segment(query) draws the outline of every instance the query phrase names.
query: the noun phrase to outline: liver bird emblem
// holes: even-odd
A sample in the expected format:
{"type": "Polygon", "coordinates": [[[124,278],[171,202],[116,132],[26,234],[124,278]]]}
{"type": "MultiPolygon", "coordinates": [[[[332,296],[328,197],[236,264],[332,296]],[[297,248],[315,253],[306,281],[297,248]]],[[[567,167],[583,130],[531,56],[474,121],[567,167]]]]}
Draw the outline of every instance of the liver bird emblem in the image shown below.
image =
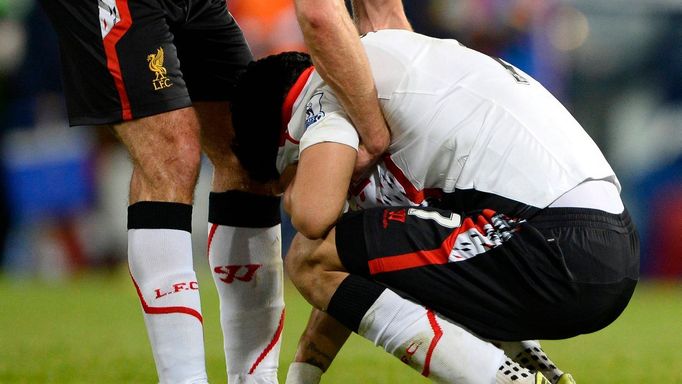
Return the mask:
{"type": "Polygon", "coordinates": [[[149,69],[155,73],[156,77],[154,81],[162,80],[166,78],[167,71],[164,65],[164,50],[160,47],[155,54],[148,54],[147,58],[149,65],[149,69]]]}

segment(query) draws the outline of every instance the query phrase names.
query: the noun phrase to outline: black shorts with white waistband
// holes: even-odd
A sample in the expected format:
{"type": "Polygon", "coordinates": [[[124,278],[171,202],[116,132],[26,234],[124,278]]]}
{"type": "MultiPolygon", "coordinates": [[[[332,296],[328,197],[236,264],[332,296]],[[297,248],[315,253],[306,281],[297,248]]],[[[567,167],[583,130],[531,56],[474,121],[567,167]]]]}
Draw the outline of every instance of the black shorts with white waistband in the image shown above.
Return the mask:
{"type": "Polygon", "coordinates": [[[154,1],[132,0],[41,0],[41,4],[50,18],[59,37],[64,85],[70,125],[112,124],[190,106],[193,101],[217,101],[230,100],[238,74],[253,58],[240,29],[228,11],[224,0],[164,0],[154,1]]]}
{"type": "Polygon", "coordinates": [[[617,215],[591,209],[575,208],[549,208],[526,220],[510,218],[490,210],[484,210],[461,215],[435,208],[392,207],[371,209],[345,214],[336,226],[336,244],[340,259],[349,272],[369,277],[417,303],[434,310],[482,337],[497,340],[560,339],[601,330],[615,320],[624,310],[632,295],[639,276],[639,241],[636,230],[627,212],[617,215]]]}

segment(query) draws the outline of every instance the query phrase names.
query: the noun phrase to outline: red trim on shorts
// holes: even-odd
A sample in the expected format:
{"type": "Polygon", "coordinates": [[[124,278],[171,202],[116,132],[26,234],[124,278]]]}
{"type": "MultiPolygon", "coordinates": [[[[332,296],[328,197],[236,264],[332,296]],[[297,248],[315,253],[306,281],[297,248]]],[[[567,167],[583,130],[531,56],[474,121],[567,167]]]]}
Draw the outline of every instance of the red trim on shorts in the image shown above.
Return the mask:
{"type": "Polygon", "coordinates": [[[396,271],[429,265],[434,265],[447,264],[449,255],[455,243],[456,238],[460,231],[465,226],[462,226],[450,234],[443,242],[439,248],[428,250],[422,250],[399,255],[390,256],[369,260],[368,264],[371,275],[380,273],[396,271]]]}
{"type": "Polygon", "coordinates": [[[251,367],[248,374],[253,374],[258,366],[272,350],[278,342],[282,334],[285,316],[285,309],[283,309],[280,316],[278,327],[273,337],[268,345],[261,353],[257,359],[251,367]]]}
{"type": "Polygon", "coordinates": [[[443,334],[442,329],[438,323],[437,319],[434,312],[430,310],[427,310],[427,317],[432,330],[434,331],[434,336],[428,348],[425,359],[424,367],[421,373],[423,376],[428,377],[430,374],[430,364],[433,353],[434,350],[441,338],[443,334]]]}
{"type": "Polygon", "coordinates": [[[103,38],[103,42],[105,53],[107,60],[107,67],[113,78],[119,96],[122,112],[122,119],[125,121],[132,119],[132,115],[130,103],[123,78],[117,51],[116,46],[118,42],[126,33],[130,28],[132,24],[132,19],[129,10],[127,0],[116,0],[116,5],[120,13],[121,20],[113,26],[112,30],[103,38]]]}
{"type": "MultiPolygon", "coordinates": [[[[382,257],[368,261],[369,270],[371,275],[387,272],[391,272],[430,265],[439,265],[448,263],[450,254],[455,244],[457,238],[460,234],[469,230],[478,225],[469,217],[465,218],[460,227],[456,228],[442,243],[439,248],[428,250],[422,250],[398,255],[382,257]]],[[[482,226],[489,223],[483,221],[478,223],[479,232],[486,233],[482,226]]],[[[494,212],[490,210],[485,211],[494,212]]]]}
{"type": "Polygon", "coordinates": [[[314,66],[310,66],[302,72],[287,94],[283,103],[281,112],[282,120],[281,134],[279,146],[282,146],[288,140],[295,144],[299,144],[299,142],[290,136],[287,127],[293,113],[293,105],[299,96],[312,73],[314,69],[314,66]]]}
{"type": "Polygon", "coordinates": [[[446,250],[441,247],[433,250],[423,251],[419,251],[400,255],[390,256],[369,260],[368,264],[371,275],[387,272],[391,272],[430,265],[438,265],[447,263],[450,250],[446,250]]]}
{"type": "Polygon", "coordinates": [[[132,280],[135,287],[141,303],[144,312],[148,314],[162,314],[181,313],[196,317],[203,325],[203,317],[199,312],[192,308],[179,306],[161,307],[152,307],[147,304],[144,298],[138,285],[132,275],[130,274],[132,280]]]}
{"type": "Polygon", "coordinates": [[[383,160],[387,168],[393,175],[404,189],[410,201],[416,204],[420,204],[428,197],[439,197],[443,195],[442,189],[436,188],[428,188],[421,190],[417,189],[410,181],[403,172],[391,158],[389,154],[383,156],[383,160]]]}

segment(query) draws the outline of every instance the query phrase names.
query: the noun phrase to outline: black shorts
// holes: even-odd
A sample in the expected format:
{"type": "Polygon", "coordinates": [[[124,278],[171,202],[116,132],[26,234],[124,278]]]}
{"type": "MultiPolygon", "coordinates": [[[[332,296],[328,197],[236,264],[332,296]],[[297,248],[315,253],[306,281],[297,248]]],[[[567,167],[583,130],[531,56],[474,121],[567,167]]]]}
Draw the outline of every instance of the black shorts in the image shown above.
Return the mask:
{"type": "Polygon", "coordinates": [[[70,125],[112,124],[190,106],[193,101],[216,101],[229,100],[238,74],[253,58],[239,27],[228,11],[224,0],[40,0],[59,36],[64,85],[70,125]]]}
{"type": "Polygon", "coordinates": [[[449,211],[430,208],[391,207],[366,210],[345,214],[336,226],[336,244],[341,261],[349,272],[374,279],[405,297],[438,312],[482,337],[496,340],[562,339],[602,329],[618,317],[629,301],[639,276],[639,242],[636,231],[627,213],[615,215],[595,210],[574,208],[546,208],[529,220],[515,220],[489,210],[458,216],[449,211]]]}

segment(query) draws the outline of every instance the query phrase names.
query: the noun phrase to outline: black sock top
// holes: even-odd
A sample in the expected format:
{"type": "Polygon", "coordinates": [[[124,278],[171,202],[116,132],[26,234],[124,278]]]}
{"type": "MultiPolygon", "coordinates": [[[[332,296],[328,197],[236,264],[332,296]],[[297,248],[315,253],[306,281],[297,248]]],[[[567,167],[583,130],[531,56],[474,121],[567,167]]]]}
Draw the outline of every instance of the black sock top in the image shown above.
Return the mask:
{"type": "Polygon", "coordinates": [[[128,229],[173,229],[186,231],[191,233],[192,209],[192,205],[170,202],[141,201],[133,204],[128,207],[128,229]]]}

